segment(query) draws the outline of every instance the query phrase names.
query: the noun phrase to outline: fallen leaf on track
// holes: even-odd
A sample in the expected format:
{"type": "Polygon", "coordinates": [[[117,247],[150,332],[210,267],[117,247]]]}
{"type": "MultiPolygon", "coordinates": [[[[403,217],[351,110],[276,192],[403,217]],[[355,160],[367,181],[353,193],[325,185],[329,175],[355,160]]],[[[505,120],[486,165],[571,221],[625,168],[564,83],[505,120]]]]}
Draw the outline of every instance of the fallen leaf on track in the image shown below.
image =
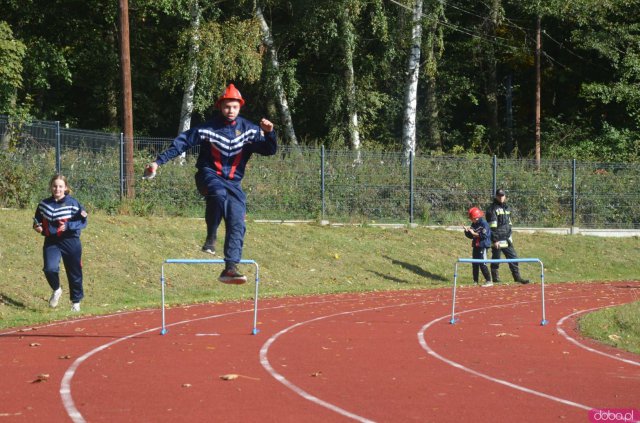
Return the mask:
{"type": "Polygon", "coordinates": [[[503,333],[505,332],[501,333],[500,333],[495,336],[498,337],[508,336],[512,337],[520,337],[517,335],[512,334],[508,333],[503,333]]]}
{"type": "Polygon", "coordinates": [[[48,374],[40,374],[30,383],[36,383],[45,382],[49,379],[50,375],[48,374]]]}
{"type": "Polygon", "coordinates": [[[253,380],[261,380],[258,378],[256,378],[243,375],[235,374],[228,374],[224,375],[221,375],[220,378],[221,379],[226,381],[233,380],[240,378],[243,378],[253,380]]]}
{"type": "Polygon", "coordinates": [[[61,356],[57,357],[60,359],[70,359],[73,357],[70,355],[63,355],[61,356]]]}
{"type": "Polygon", "coordinates": [[[33,342],[35,343],[30,343],[29,346],[32,347],[37,347],[42,345],[39,343],[33,342]]]}

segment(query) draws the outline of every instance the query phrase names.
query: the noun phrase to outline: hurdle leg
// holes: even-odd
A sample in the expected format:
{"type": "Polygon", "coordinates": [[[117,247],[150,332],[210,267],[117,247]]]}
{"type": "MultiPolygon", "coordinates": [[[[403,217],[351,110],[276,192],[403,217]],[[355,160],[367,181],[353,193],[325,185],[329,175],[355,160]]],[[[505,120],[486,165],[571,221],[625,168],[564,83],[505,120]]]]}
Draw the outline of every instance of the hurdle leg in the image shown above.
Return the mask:
{"type": "Polygon", "coordinates": [[[546,318],[545,305],[545,296],[544,275],[544,266],[542,262],[540,260],[541,272],[541,290],[542,302],[541,300],[542,306],[542,316],[541,325],[544,326],[548,324],[548,322],[546,318]]]}
{"type": "Polygon", "coordinates": [[[161,335],[165,335],[167,333],[165,315],[165,281],[164,268],[164,264],[162,265],[161,274],[161,299],[162,307],[161,311],[162,317],[162,328],[160,333],[161,335]]]}
{"type": "Polygon", "coordinates": [[[253,324],[252,335],[256,335],[259,331],[257,327],[258,304],[259,286],[259,267],[257,263],[258,262],[254,262],[256,270],[255,280],[255,284],[254,307],[254,311],[253,324]]]}
{"type": "Polygon", "coordinates": [[[454,324],[458,321],[455,317],[455,310],[456,294],[457,278],[457,274],[458,264],[456,261],[454,268],[454,278],[453,293],[452,298],[453,296],[452,305],[452,311],[451,318],[449,324],[454,324]]]}

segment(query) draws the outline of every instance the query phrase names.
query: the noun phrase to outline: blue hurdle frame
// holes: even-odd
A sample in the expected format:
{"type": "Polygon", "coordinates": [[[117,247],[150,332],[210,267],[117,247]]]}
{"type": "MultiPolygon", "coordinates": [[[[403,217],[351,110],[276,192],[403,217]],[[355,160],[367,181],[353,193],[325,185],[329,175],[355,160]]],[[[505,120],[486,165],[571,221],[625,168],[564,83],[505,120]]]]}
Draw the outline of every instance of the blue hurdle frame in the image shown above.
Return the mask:
{"type": "MultiPolygon", "coordinates": [[[[162,263],[161,274],[161,284],[162,318],[162,328],[160,334],[165,335],[168,331],[166,327],[165,312],[165,277],[164,266],[167,264],[223,264],[226,262],[222,259],[167,259],[162,263]]],[[[242,260],[240,260],[240,264],[251,264],[255,266],[255,285],[254,306],[252,335],[256,335],[259,331],[257,328],[258,300],[259,288],[259,264],[253,260],[242,260]]]]}
{"type": "Polygon", "coordinates": [[[541,260],[537,258],[498,259],[479,259],[459,258],[455,264],[454,269],[454,279],[452,309],[450,324],[454,324],[459,320],[455,318],[455,312],[456,290],[457,285],[458,263],[465,263],[479,264],[483,263],[487,264],[494,263],[540,263],[541,271],[540,278],[541,276],[542,316],[541,325],[544,326],[548,324],[545,312],[545,295],[544,272],[544,266],[541,260]]]}

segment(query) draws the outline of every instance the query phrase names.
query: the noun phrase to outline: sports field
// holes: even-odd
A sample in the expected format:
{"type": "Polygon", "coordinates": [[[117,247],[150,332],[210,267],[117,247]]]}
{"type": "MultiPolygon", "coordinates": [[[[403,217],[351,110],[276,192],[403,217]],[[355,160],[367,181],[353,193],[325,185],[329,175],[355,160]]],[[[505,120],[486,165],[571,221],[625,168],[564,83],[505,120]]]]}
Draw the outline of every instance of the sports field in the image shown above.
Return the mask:
{"type": "MultiPolygon", "coordinates": [[[[625,353],[582,338],[576,333],[575,319],[585,312],[637,300],[640,296],[640,281],[579,284],[572,283],[547,286],[545,298],[548,325],[540,326],[540,284],[494,286],[491,290],[469,285],[458,289],[456,312],[460,322],[449,324],[453,296],[450,288],[294,297],[260,300],[257,335],[252,335],[253,301],[243,301],[170,308],[166,312],[167,335],[160,335],[161,314],[158,308],[91,317],[1,332],[0,345],[4,358],[1,364],[0,392],[5,400],[0,407],[1,421],[98,422],[228,421],[233,422],[317,422],[368,421],[391,422],[458,422],[462,421],[503,422],[588,422],[590,409],[640,409],[640,362],[637,355],[625,353]]],[[[237,289],[252,290],[251,283],[237,289]]]]}

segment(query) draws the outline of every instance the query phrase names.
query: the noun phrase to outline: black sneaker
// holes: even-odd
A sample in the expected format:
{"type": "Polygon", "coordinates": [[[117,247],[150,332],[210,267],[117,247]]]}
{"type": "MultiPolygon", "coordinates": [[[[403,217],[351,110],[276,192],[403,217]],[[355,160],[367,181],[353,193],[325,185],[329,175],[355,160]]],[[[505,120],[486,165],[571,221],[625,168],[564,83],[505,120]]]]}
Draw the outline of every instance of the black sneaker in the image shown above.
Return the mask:
{"type": "Polygon", "coordinates": [[[219,281],[226,284],[235,284],[237,285],[246,283],[247,279],[246,276],[242,275],[234,264],[229,264],[222,272],[219,277],[219,281]]]}
{"type": "Polygon", "coordinates": [[[213,255],[215,255],[215,240],[213,240],[207,239],[201,249],[204,252],[213,255]]]}

